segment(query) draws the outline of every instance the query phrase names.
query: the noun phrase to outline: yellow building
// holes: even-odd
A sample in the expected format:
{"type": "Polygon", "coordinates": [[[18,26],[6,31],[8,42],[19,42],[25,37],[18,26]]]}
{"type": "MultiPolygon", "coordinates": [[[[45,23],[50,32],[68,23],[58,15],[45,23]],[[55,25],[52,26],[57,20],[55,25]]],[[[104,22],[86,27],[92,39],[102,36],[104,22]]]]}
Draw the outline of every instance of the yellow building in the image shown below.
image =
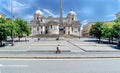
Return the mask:
{"type": "Polygon", "coordinates": [[[90,37],[89,31],[90,33],[91,26],[95,24],[95,22],[89,22],[89,23],[83,26],[82,36],[85,37],[90,37]]]}
{"type": "Polygon", "coordinates": [[[4,14],[0,12],[0,18],[5,18],[5,14],[4,14]]]}
{"type": "Polygon", "coordinates": [[[120,12],[119,12],[115,14],[118,19],[120,16],[120,12]]]}

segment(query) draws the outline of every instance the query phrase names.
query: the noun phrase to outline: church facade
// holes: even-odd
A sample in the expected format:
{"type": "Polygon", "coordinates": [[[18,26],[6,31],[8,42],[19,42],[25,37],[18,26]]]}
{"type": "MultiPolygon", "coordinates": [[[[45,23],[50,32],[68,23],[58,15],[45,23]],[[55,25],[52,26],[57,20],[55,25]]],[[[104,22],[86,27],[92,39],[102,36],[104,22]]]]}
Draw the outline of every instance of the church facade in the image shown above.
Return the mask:
{"type": "Polygon", "coordinates": [[[76,13],[72,10],[69,12],[67,16],[62,18],[62,23],[61,25],[60,18],[61,17],[51,17],[53,16],[44,17],[44,16],[41,10],[39,8],[34,14],[34,19],[30,22],[29,23],[31,30],[32,34],[30,35],[33,36],[40,35],[38,36],[43,35],[54,35],[52,36],[57,35],[64,35],[62,36],[67,35],[80,36],[80,28],[81,24],[80,23],[77,19],[76,13]]]}

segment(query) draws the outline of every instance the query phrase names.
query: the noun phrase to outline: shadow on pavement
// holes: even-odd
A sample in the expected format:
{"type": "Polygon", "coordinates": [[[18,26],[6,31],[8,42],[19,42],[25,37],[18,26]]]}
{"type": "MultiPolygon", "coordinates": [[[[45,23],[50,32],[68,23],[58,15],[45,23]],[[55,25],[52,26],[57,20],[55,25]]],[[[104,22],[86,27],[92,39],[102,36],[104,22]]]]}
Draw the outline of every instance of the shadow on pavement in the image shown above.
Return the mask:
{"type": "Polygon", "coordinates": [[[99,41],[95,40],[84,40],[84,42],[96,42],[97,43],[99,41]]]}
{"type": "Polygon", "coordinates": [[[118,45],[114,46],[109,46],[114,49],[120,50],[119,46],[118,48],[117,46],[118,45]]]}

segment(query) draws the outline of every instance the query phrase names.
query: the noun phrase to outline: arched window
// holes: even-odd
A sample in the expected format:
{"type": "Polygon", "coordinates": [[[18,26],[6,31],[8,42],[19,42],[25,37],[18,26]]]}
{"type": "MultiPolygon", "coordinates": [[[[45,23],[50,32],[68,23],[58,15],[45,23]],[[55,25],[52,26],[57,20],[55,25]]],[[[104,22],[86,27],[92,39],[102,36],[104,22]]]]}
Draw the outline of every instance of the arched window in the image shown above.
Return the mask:
{"type": "Polygon", "coordinates": [[[71,19],[74,20],[74,18],[71,19]]]}
{"type": "Polygon", "coordinates": [[[37,27],[37,31],[39,31],[39,27],[37,27]]]}
{"type": "Polygon", "coordinates": [[[37,21],[39,18],[40,17],[37,17],[37,21]]]}
{"type": "Polygon", "coordinates": [[[43,22],[42,18],[41,21],[42,22],[43,22]]]}
{"type": "Polygon", "coordinates": [[[52,30],[52,26],[51,24],[51,28],[52,30]]]}

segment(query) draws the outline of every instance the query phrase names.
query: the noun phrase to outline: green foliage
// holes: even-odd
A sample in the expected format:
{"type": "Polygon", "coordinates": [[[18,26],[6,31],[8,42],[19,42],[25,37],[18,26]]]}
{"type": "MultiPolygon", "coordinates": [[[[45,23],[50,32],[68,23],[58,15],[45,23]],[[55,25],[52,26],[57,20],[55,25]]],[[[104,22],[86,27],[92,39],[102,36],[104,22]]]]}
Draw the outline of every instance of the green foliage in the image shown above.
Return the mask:
{"type": "Polygon", "coordinates": [[[116,18],[118,19],[114,20],[115,24],[113,27],[114,31],[114,36],[115,38],[119,38],[120,30],[120,18],[116,18]]]}
{"type": "Polygon", "coordinates": [[[115,22],[107,22],[105,23],[104,23],[102,32],[102,36],[106,38],[113,38],[114,36],[114,31],[113,27],[115,24],[115,22]]]}
{"type": "Polygon", "coordinates": [[[18,27],[17,34],[19,37],[22,37],[26,35],[29,36],[31,33],[29,26],[27,25],[27,21],[24,20],[20,18],[17,18],[15,21],[15,22],[19,28],[18,27]]]}
{"type": "Polygon", "coordinates": [[[0,18],[0,23],[6,23],[6,22],[5,18],[0,18]]]}
{"type": "Polygon", "coordinates": [[[107,38],[109,38],[109,44],[111,39],[113,43],[114,32],[114,28],[113,27],[115,24],[115,22],[106,22],[105,24],[104,22],[102,33],[102,37],[107,38]]]}
{"type": "Polygon", "coordinates": [[[93,26],[92,24],[92,28],[90,30],[90,35],[92,35],[99,39],[99,43],[102,36],[102,31],[103,27],[101,26],[103,26],[103,22],[96,22],[93,26]]]}
{"type": "Polygon", "coordinates": [[[7,20],[3,18],[0,18],[0,42],[2,42],[2,41],[7,39],[7,36],[11,36],[11,39],[14,34],[14,37],[18,37],[16,36],[21,37],[24,35],[25,35],[29,36],[31,33],[30,28],[27,24],[27,21],[24,20],[20,18],[18,18],[14,21],[10,20],[7,20]]]}
{"type": "Polygon", "coordinates": [[[5,24],[0,24],[0,41],[5,40],[6,40],[8,33],[7,29],[5,24]]]}
{"type": "Polygon", "coordinates": [[[2,41],[7,39],[7,36],[11,35],[10,34],[10,24],[8,24],[6,20],[4,18],[0,18],[0,41],[2,41]]]}
{"type": "Polygon", "coordinates": [[[110,42],[111,38],[113,42],[113,38],[119,38],[120,32],[120,18],[117,18],[117,19],[111,22],[107,22],[103,23],[104,22],[96,22],[96,23],[94,26],[93,24],[90,30],[90,35],[92,35],[99,39],[102,37],[107,38],[109,38],[109,42],[110,42]]]}

